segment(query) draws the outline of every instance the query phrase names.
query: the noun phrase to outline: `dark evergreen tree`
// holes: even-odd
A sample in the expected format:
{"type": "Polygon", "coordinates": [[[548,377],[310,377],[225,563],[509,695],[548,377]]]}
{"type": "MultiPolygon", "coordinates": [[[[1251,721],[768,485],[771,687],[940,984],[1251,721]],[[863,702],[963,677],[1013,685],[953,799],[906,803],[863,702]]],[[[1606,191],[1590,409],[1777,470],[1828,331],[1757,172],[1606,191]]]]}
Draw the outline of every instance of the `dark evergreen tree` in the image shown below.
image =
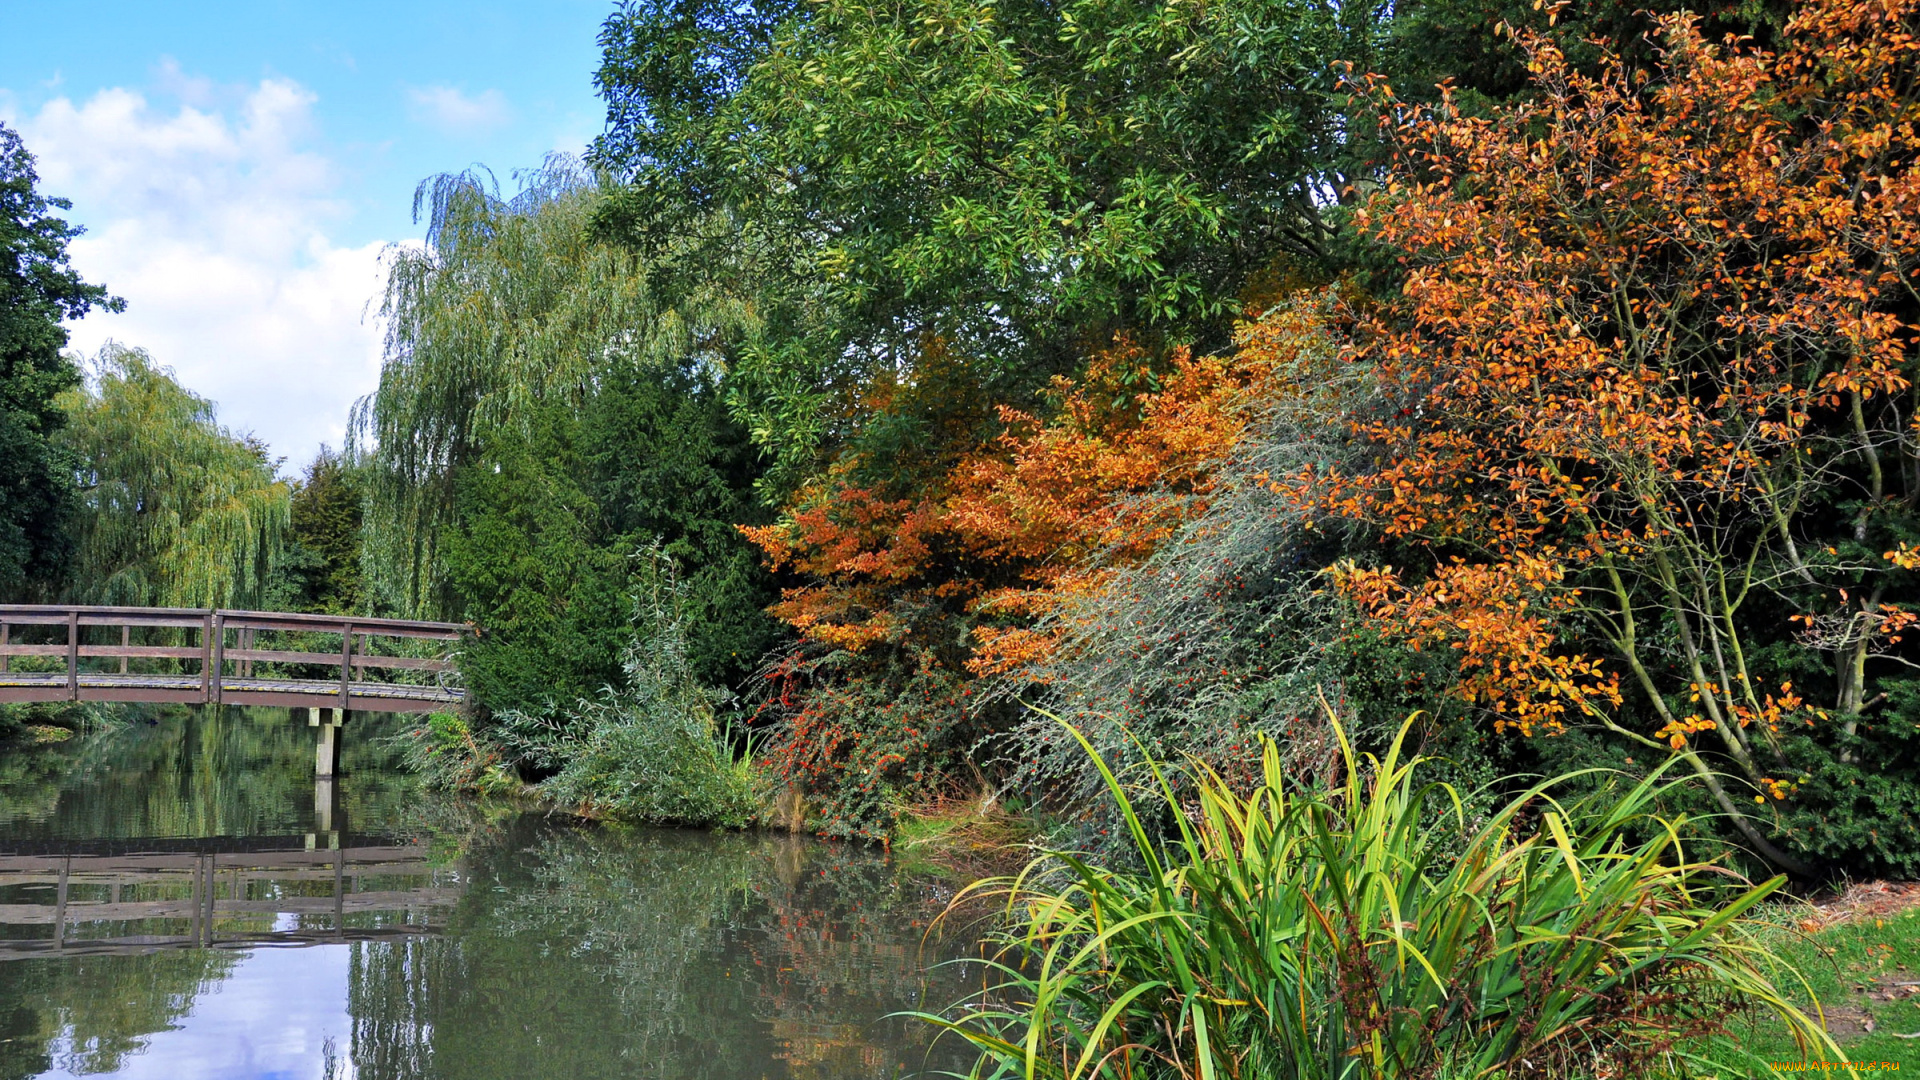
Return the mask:
{"type": "Polygon", "coordinates": [[[271,593],[275,609],[345,614],[367,611],[367,601],[361,564],[363,501],[359,475],[338,453],[323,445],[291,496],[288,544],[281,556],[271,593]]]}
{"type": "Polygon", "coordinates": [[[96,306],[111,311],[123,310],[124,302],[109,296],[103,287],[86,283],[69,265],[67,244],[83,231],[50,212],[71,209],[70,201],[40,194],[34,160],[16,132],[0,124],[0,599],[44,598],[56,592],[67,571],[72,545],[67,523],[75,510],[74,464],[52,439],[64,421],[55,397],[80,382],[79,370],[62,352],[70,337],[62,321],[80,318],[96,306]]]}

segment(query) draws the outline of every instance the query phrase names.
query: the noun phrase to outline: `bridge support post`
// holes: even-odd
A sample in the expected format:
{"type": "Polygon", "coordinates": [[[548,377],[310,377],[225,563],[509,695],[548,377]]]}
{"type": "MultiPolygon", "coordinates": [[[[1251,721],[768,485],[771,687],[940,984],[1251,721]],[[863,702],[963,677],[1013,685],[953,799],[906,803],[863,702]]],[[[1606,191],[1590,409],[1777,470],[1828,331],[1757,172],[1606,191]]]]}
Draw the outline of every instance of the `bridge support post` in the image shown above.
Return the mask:
{"type": "Polygon", "coordinates": [[[341,848],[341,839],[336,820],[337,802],[337,792],[335,781],[330,777],[316,777],[314,789],[314,808],[313,831],[306,835],[306,850],[325,849],[329,850],[341,848]]]}
{"type": "Polygon", "coordinates": [[[316,745],[315,772],[316,781],[325,780],[330,782],[336,774],[339,760],[339,730],[345,714],[344,710],[309,708],[309,725],[318,728],[318,739],[316,745]]]}

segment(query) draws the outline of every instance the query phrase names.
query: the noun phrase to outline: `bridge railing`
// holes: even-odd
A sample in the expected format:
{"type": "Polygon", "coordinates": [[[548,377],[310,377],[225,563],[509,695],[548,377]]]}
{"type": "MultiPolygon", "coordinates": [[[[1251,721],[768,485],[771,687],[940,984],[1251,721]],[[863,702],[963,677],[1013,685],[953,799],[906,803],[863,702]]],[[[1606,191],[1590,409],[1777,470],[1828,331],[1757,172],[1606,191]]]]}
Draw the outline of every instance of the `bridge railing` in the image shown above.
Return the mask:
{"type": "Polygon", "coordinates": [[[406,683],[367,682],[368,670],[409,672],[433,679],[442,699],[459,696],[443,684],[453,666],[447,649],[432,657],[377,651],[372,644],[382,638],[410,642],[456,642],[471,628],[458,624],[347,616],[231,610],[80,606],[0,605],[0,685],[0,700],[82,700],[325,705],[345,709],[379,707],[363,698],[381,698],[381,688],[400,690],[406,683]],[[255,679],[255,664],[331,668],[327,679],[255,679]],[[63,687],[42,677],[27,685],[6,677],[16,658],[39,658],[37,675],[64,675],[63,687]],[[261,648],[260,633],[293,637],[294,648],[261,648]],[[311,646],[314,635],[339,639],[338,650],[318,651],[311,646]],[[131,670],[134,661],[151,670],[156,661],[173,670],[165,675],[131,670]],[[118,672],[100,672],[98,662],[118,660],[118,672]],[[110,639],[116,629],[120,641],[99,642],[103,630],[110,639]],[[152,644],[155,631],[172,643],[152,644]],[[135,644],[136,630],[148,641],[135,644]],[[56,640],[22,641],[23,636],[56,640]]]}

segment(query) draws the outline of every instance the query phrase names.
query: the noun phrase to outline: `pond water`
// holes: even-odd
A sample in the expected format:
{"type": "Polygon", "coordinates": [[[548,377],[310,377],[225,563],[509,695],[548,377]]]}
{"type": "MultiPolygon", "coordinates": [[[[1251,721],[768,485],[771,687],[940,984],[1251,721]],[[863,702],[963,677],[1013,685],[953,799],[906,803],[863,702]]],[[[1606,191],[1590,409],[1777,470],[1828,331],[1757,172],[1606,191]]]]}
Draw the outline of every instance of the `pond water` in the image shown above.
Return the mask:
{"type": "Polygon", "coordinates": [[[313,732],[282,709],[149,712],[132,725],[54,746],[0,751],[0,1078],[91,1076],[178,1078],[842,1078],[893,1077],[966,1067],[965,1055],[897,1011],[945,1008],[980,980],[979,965],[938,963],[961,952],[967,934],[927,935],[944,888],[871,850],[783,836],[601,827],[423,794],[396,765],[393,718],[354,718],[344,730],[341,775],[331,786],[313,781],[313,732]]]}

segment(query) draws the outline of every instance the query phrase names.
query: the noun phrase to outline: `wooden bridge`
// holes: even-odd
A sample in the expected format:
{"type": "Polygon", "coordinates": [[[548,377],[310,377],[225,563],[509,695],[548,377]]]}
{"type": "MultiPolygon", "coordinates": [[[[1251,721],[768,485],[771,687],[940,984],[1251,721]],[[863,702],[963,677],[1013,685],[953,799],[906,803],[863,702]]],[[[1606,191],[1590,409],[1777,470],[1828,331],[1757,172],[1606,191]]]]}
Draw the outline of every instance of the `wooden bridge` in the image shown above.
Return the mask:
{"type": "Polygon", "coordinates": [[[452,682],[451,646],[421,648],[427,642],[455,643],[472,628],[457,624],[297,613],[120,607],[0,605],[0,702],[86,701],[258,705],[391,712],[432,712],[460,704],[464,692],[452,682]],[[369,678],[369,672],[412,672],[412,680],[369,678]],[[260,635],[284,640],[289,647],[261,648],[260,635]]]}

